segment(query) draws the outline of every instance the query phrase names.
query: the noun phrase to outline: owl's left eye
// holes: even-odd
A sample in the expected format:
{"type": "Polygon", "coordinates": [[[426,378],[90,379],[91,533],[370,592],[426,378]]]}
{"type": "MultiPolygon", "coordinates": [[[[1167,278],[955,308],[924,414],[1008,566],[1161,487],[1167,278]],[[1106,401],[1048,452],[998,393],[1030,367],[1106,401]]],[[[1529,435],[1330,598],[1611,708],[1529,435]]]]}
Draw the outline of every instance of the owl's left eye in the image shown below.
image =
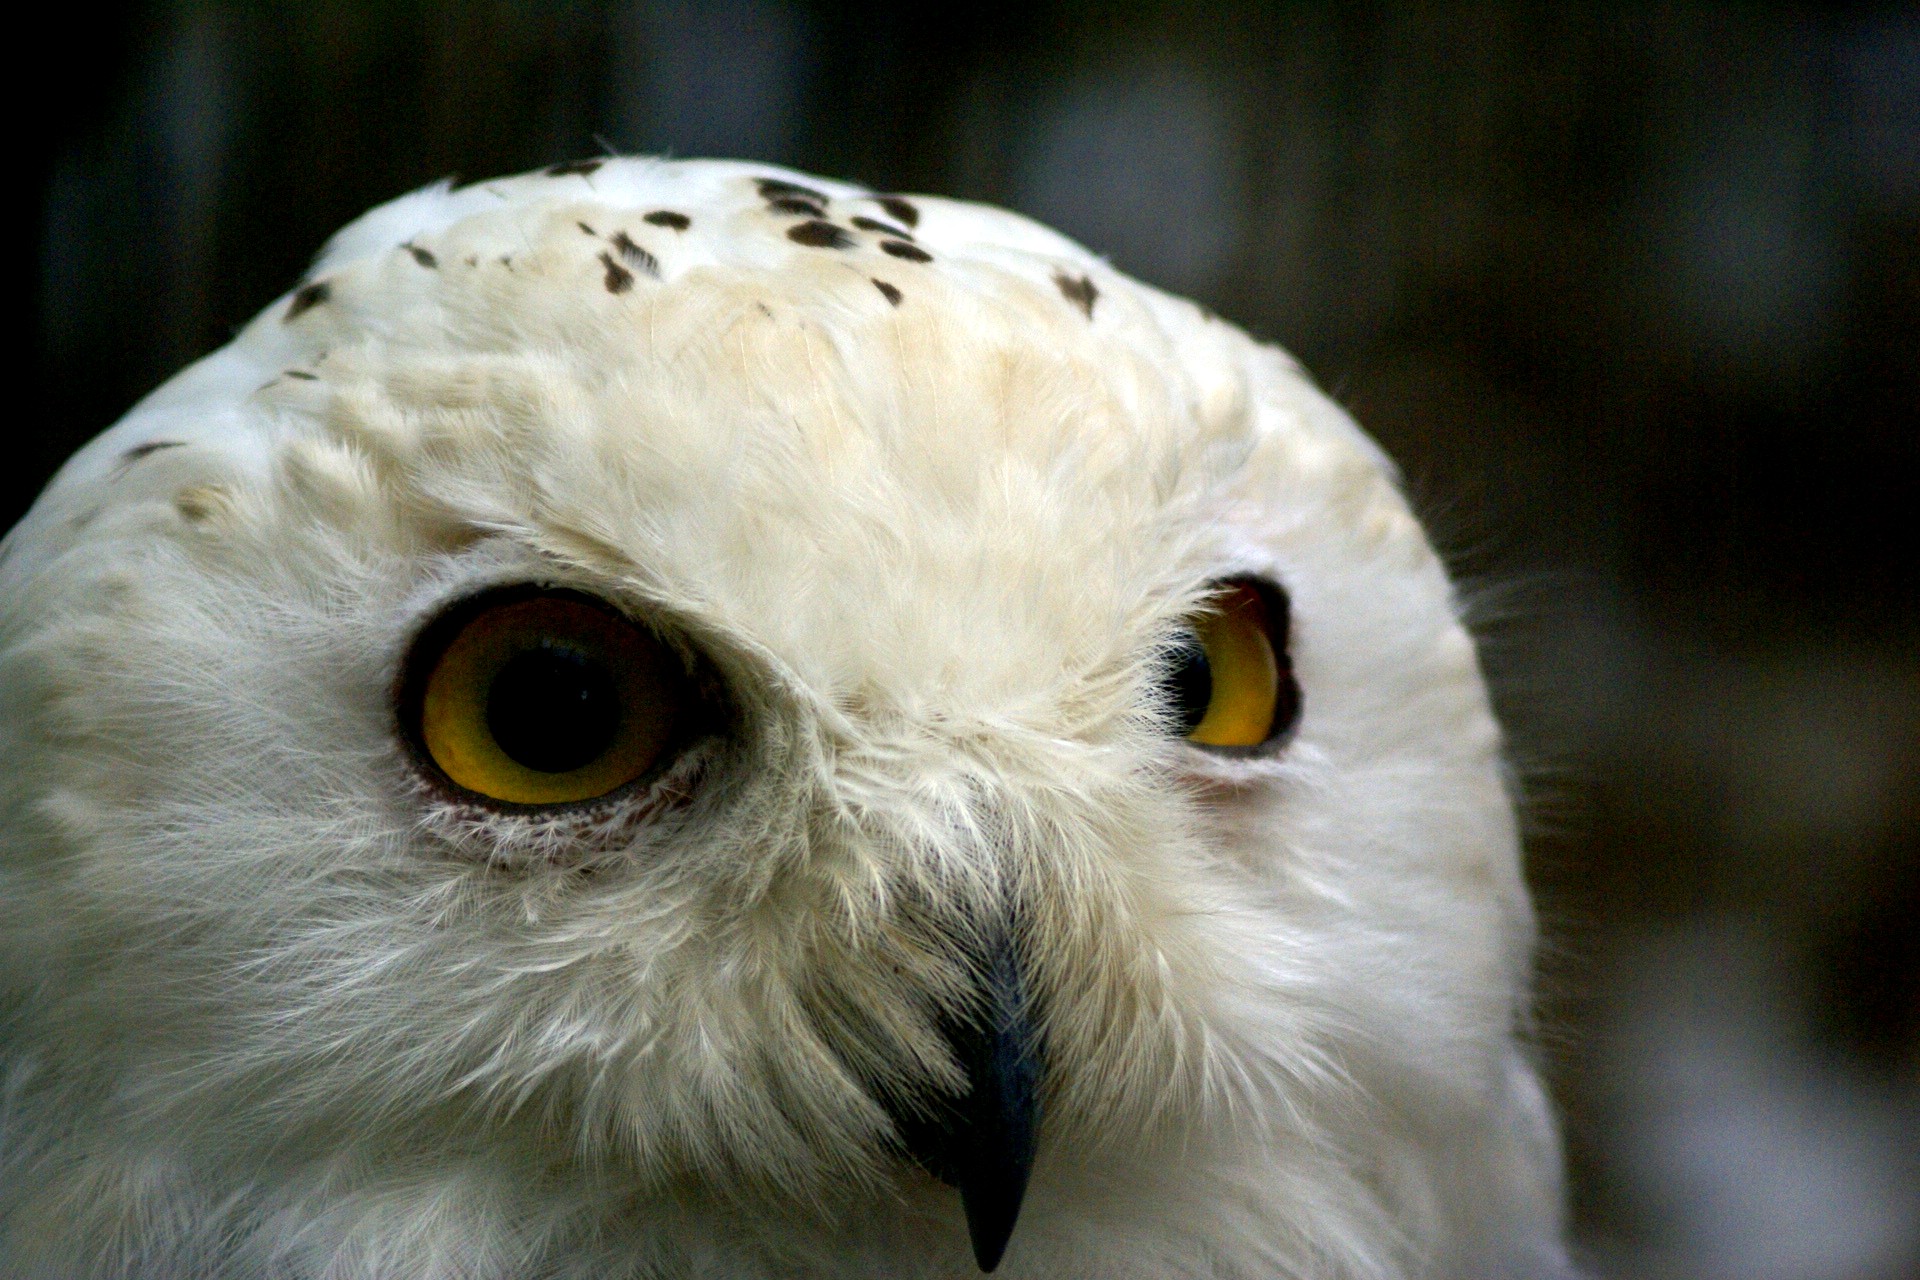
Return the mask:
{"type": "Polygon", "coordinates": [[[682,742],[698,697],[680,655],[653,633],[597,599],[576,592],[528,587],[493,592],[457,607],[430,627],[415,646],[402,696],[402,715],[411,739],[449,782],[483,799],[515,805],[550,805],[593,800],[645,775],[682,742]]]}
{"type": "Polygon", "coordinates": [[[1190,742],[1207,748],[1256,749],[1279,740],[1299,717],[1300,697],[1288,651],[1288,603],[1280,588],[1254,579],[1238,578],[1220,582],[1207,606],[1183,628],[1164,657],[1160,694],[1177,730],[1190,742]]]}

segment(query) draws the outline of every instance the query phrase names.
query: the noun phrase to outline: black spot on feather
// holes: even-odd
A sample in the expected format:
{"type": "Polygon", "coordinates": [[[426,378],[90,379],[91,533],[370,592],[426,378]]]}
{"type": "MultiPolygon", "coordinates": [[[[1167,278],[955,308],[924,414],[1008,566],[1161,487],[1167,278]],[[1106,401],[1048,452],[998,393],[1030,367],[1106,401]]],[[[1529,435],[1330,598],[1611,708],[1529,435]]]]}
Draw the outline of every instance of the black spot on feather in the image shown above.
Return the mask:
{"type": "Polygon", "coordinates": [[[605,162],[601,159],[584,159],[551,165],[544,173],[550,177],[573,176],[588,176],[596,172],[605,162]]]}
{"type": "Polygon", "coordinates": [[[290,369],[283,372],[283,376],[289,379],[311,381],[318,380],[317,375],[303,370],[290,369]]]}
{"type": "Polygon", "coordinates": [[[401,245],[421,267],[432,269],[437,269],[438,265],[437,257],[430,251],[426,249],[408,242],[401,245]]]}
{"type": "Polygon", "coordinates": [[[863,216],[854,216],[850,221],[855,227],[882,235],[910,241],[914,238],[911,233],[893,225],[863,216]]]}
{"type": "Polygon", "coordinates": [[[691,226],[691,219],[685,214],[667,210],[660,210],[647,213],[643,220],[649,224],[666,227],[676,231],[685,231],[691,226]]]}
{"type": "Polygon", "coordinates": [[[814,189],[784,180],[767,178],[755,180],[760,196],[769,201],[784,197],[796,197],[823,205],[829,203],[830,197],[814,189]]]}
{"type": "Polygon", "coordinates": [[[897,307],[902,303],[902,292],[892,284],[873,277],[871,281],[882,295],[892,306],[897,307]]]}
{"type": "Polygon", "coordinates": [[[1052,279],[1066,299],[1083,310],[1084,314],[1090,319],[1099,294],[1089,277],[1082,275],[1076,279],[1056,270],[1052,279]]]}
{"type": "Polygon", "coordinates": [[[597,237],[598,233],[593,227],[583,221],[577,221],[576,226],[585,234],[589,236],[597,237]]]}
{"type": "Polygon", "coordinates": [[[624,231],[616,231],[611,238],[610,242],[625,262],[649,275],[657,278],[659,274],[657,260],[653,254],[633,241],[624,231]]]}
{"type": "Polygon", "coordinates": [[[876,200],[886,212],[897,221],[903,223],[909,228],[917,226],[920,214],[917,208],[906,199],[896,196],[881,196],[876,200]]]}
{"type": "Polygon", "coordinates": [[[605,268],[604,285],[608,292],[617,295],[632,289],[634,281],[633,273],[618,262],[608,253],[603,251],[599,255],[599,259],[605,268]]]}
{"type": "Polygon", "coordinates": [[[162,440],[146,442],[128,449],[123,453],[118,461],[118,469],[123,470],[135,463],[157,452],[171,448],[184,447],[184,442],[162,440]]]}
{"type": "Polygon", "coordinates": [[[812,220],[798,224],[788,230],[787,237],[797,243],[811,247],[846,249],[852,247],[856,242],[853,236],[842,228],[829,222],[818,220],[812,220]]]}
{"type": "Polygon", "coordinates": [[[310,309],[328,301],[331,295],[331,284],[325,281],[317,281],[301,287],[294,293],[283,320],[285,322],[291,322],[310,309]]]}
{"type": "Polygon", "coordinates": [[[930,262],[933,256],[916,245],[896,240],[881,241],[880,247],[882,251],[897,258],[919,263],[930,262]]]}
{"type": "Polygon", "coordinates": [[[827,215],[825,207],[819,203],[799,197],[785,196],[769,200],[767,207],[769,211],[774,213],[813,218],[823,218],[827,215]]]}

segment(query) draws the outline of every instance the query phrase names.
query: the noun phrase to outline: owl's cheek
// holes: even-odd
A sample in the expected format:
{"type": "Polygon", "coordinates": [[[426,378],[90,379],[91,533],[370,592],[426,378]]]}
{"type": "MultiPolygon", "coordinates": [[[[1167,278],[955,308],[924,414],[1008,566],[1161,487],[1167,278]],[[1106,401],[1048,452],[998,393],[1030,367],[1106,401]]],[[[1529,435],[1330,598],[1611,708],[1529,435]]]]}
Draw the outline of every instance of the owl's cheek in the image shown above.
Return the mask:
{"type": "Polygon", "coordinates": [[[1184,748],[1167,770],[1175,787],[1199,809],[1206,812],[1225,811],[1258,803],[1269,797],[1299,770],[1280,758],[1223,758],[1184,748]]]}

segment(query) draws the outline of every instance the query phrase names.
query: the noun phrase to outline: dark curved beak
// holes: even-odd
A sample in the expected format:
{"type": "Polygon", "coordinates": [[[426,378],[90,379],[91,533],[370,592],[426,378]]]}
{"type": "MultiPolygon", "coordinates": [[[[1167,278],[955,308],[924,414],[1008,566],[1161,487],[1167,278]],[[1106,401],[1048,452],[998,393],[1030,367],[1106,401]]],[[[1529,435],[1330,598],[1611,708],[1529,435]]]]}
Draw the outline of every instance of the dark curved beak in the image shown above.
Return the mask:
{"type": "Polygon", "coordinates": [[[944,1099],[931,1116],[895,1110],[892,1115],[910,1154],[931,1173],[959,1190],[977,1263],[983,1272],[992,1272],[1001,1261],[1017,1221],[1034,1159],[1042,1068],[1040,1048],[1027,1011],[1026,994],[1018,956],[1011,939],[1002,938],[975,957],[981,997],[967,1018],[944,1020],[941,1028],[968,1084],[965,1094],[944,1099]]]}

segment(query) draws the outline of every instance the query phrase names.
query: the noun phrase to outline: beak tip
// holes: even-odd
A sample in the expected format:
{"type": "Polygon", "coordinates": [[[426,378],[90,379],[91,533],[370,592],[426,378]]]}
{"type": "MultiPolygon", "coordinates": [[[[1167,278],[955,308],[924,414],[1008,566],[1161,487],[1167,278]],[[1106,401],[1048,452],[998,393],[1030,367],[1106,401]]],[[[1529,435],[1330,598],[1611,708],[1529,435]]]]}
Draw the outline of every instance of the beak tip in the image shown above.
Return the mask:
{"type": "Polygon", "coordinates": [[[975,1187],[962,1187],[962,1201],[967,1221],[970,1242],[976,1262],[983,1273],[992,1273],[1002,1260],[1016,1224],[1024,1187],[998,1189],[998,1193],[975,1187]]]}
{"type": "Polygon", "coordinates": [[[971,1019],[943,1027],[955,1058],[969,1082],[967,1091],[934,1117],[894,1109],[893,1120],[907,1150],[925,1170],[959,1190],[974,1258],[983,1273],[992,1273],[1001,1262],[1019,1217],[1034,1162],[1040,1107],[1042,1055],[1033,1026],[1026,1015],[1022,978],[1013,948],[1002,944],[981,967],[986,1006],[971,1019]]]}

